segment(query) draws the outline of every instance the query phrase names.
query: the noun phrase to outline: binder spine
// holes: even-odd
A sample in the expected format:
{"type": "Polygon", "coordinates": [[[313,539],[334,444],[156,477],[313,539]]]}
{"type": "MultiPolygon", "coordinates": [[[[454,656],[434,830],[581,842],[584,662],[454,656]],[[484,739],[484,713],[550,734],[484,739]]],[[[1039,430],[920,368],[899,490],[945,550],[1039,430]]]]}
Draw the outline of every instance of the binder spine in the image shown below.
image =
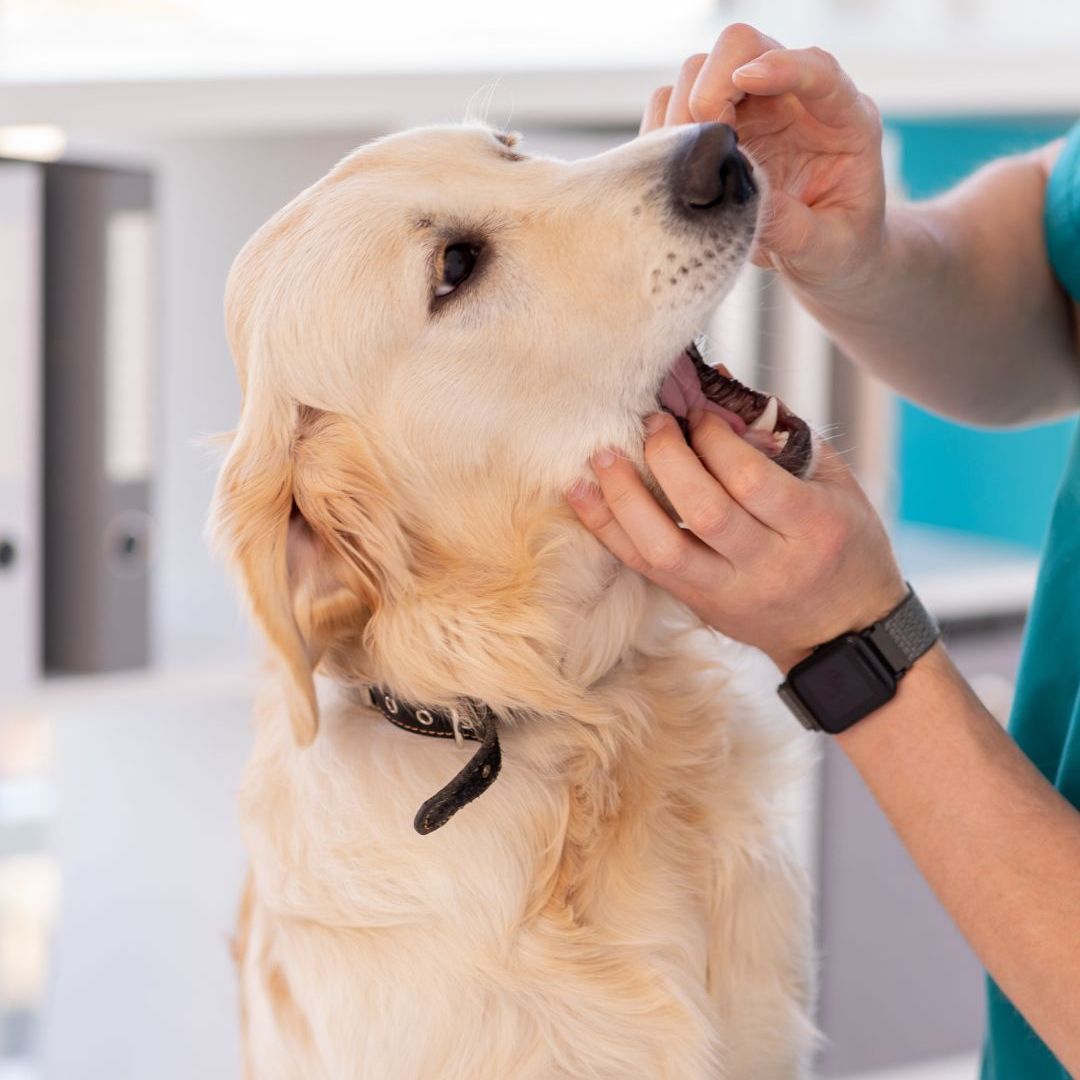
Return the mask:
{"type": "Polygon", "coordinates": [[[155,358],[153,306],[152,195],[150,176],[142,173],[68,164],[47,166],[45,206],[46,265],[45,514],[45,661],[47,670],[89,672],[139,667],[149,660],[148,578],[151,536],[149,512],[153,405],[150,394],[155,358]]]}

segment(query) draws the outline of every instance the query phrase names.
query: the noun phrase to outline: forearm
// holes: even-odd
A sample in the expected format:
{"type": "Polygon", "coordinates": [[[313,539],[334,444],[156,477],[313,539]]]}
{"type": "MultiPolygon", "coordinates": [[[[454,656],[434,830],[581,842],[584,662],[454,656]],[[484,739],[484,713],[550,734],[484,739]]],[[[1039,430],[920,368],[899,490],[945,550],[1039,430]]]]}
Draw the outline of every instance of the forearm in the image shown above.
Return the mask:
{"type": "Polygon", "coordinates": [[[884,253],[862,283],[836,292],[824,287],[794,287],[801,300],[849,355],[903,394],[934,410],[969,423],[992,425],[1022,424],[1067,414],[1080,408],[1080,360],[1073,311],[1047,264],[1042,222],[1047,166],[1045,156],[1031,155],[999,162],[981,171],[945,197],[926,204],[891,204],[886,216],[884,253]]]}
{"type": "Polygon", "coordinates": [[[839,744],[861,774],[922,872],[991,975],[1068,1069],[1080,1077],[1080,814],[1045,781],[977,700],[939,644],[920,660],[902,681],[896,699],[837,738],[839,744]]]}

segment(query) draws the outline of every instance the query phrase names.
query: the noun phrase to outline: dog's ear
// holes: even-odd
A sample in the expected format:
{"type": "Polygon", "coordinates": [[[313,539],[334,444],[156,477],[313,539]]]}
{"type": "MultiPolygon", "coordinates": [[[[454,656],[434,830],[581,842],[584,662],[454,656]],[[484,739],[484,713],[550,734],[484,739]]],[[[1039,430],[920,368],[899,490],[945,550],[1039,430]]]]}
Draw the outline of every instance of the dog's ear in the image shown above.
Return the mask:
{"type": "Polygon", "coordinates": [[[278,403],[272,413],[247,407],[218,481],[211,523],[213,538],[239,572],[254,614],[285,665],[289,690],[289,712],[297,744],[307,746],[317,734],[319,716],[312,672],[328,650],[354,639],[358,648],[365,624],[379,606],[387,588],[387,575],[402,561],[401,538],[385,494],[354,426],[342,417],[304,406],[278,403]]]}

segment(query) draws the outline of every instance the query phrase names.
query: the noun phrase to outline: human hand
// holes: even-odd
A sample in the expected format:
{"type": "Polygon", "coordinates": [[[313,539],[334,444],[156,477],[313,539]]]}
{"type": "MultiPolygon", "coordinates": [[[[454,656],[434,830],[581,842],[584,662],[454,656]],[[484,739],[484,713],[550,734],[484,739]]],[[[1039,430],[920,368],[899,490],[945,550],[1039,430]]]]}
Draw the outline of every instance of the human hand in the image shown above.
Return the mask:
{"type": "Polygon", "coordinates": [[[687,444],[672,416],[657,412],[646,422],[645,462],[687,529],[680,529],[647,488],[633,462],[603,450],[591,462],[600,486],[578,484],[566,496],[583,524],[621,561],[682,600],[705,622],[727,635],[762,649],[785,672],[818,645],[846,631],[863,629],[887,614],[907,593],[882,523],[852,475],[834,451],[818,446],[813,478],[798,480],[738,436],[720,416],[696,411],[690,416],[691,444],[687,444]]]}
{"type": "Polygon", "coordinates": [[[710,54],[697,54],[686,59],[673,86],[660,87],[651,97],[642,122],[642,134],[659,127],[693,122],[722,121],[732,125],[756,166],[767,178],[754,261],[782,272],[795,286],[824,294],[841,293],[866,281],[884,248],[885,196],[881,148],[882,127],[879,112],[871,99],[860,93],[833,57],[819,48],[788,49],[746,24],[732,24],[723,31],[710,54]]]}

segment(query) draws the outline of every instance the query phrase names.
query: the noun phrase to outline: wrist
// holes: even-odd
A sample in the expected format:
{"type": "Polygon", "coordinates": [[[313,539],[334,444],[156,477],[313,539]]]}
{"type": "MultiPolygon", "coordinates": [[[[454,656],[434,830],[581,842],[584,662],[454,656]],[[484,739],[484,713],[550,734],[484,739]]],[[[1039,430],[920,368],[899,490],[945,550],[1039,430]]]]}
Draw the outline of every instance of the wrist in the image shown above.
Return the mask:
{"type": "MultiPolygon", "coordinates": [[[[884,743],[911,738],[908,725],[889,723],[893,719],[911,714],[927,720],[935,729],[940,723],[941,714],[950,711],[941,707],[947,702],[957,708],[962,699],[969,704],[975,700],[968,685],[952,663],[942,641],[938,640],[899,683],[896,696],[879,710],[835,737],[843,752],[856,763],[865,754],[882,754],[884,743]]],[[[984,712],[976,700],[975,707],[984,712]]]]}
{"type": "Polygon", "coordinates": [[[917,253],[927,242],[929,231],[924,221],[908,204],[887,204],[878,232],[849,257],[846,269],[817,280],[785,274],[785,278],[802,305],[826,327],[843,326],[856,322],[874,324],[880,316],[891,317],[897,283],[911,267],[921,261],[917,253]]]}
{"type": "Polygon", "coordinates": [[[775,651],[769,650],[767,654],[774,664],[785,678],[793,667],[812,654],[813,648],[805,648],[801,649],[790,649],[775,651]]]}
{"type": "Polygon", "coordinates": [[[872,600],[849,613],[847,617],[839,619],[829,627],[818,633],[810,644],[788,644],[764,650],[782,674],[787,675],[793,667],[811,655],[816,648],[846,633],[860,633],[885,617],[903,601],[908,592],[908,585],[897,572],[896,580],[886,587],[872,600]]]}

